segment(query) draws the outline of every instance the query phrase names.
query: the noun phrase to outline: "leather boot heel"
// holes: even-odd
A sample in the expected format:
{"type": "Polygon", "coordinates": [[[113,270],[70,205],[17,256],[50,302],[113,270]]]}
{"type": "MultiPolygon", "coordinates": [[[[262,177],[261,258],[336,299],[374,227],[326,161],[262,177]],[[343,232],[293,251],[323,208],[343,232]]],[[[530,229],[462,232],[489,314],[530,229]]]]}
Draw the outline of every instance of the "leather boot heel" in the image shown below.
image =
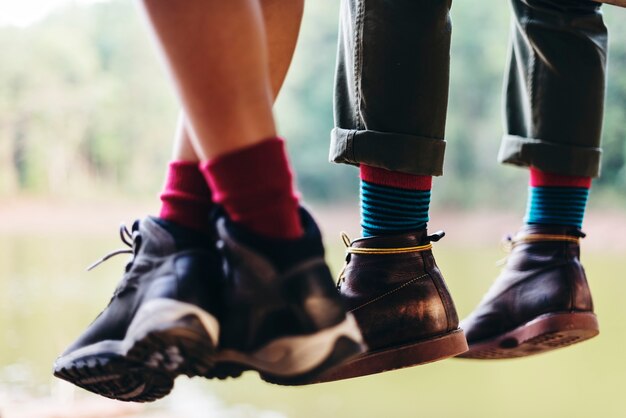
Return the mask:
{"type": "Polygon", "coordinates": [[[467,351],[468,347],[464,333],[459,329],[446,334],[413,343],[407,344],[389,349],[385,349],[367,353],[359,356],[350,361],[339,369],[324,376],[324,381],[331,381],[369,375],[437,361],[447,358],[456,356],[467,351]]]}
{"type": "Polygon", "coordinates": [[[459,356],[463,358],[484,359],[500,359],[522,357],[571,345],[591,338],[599,334],[598,322],[595,314],[588,312],[565,312],[545,314],[515,329],[496,338],[472,346],[472,350],[459,356]]]}

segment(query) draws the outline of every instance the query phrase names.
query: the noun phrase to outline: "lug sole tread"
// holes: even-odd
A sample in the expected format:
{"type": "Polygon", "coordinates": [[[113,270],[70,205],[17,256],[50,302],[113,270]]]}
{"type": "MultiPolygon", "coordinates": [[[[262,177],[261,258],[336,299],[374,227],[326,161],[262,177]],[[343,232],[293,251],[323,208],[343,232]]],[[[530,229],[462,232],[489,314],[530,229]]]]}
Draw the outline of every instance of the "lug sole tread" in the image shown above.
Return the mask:
{"type": "Polygon", "coordinates": [[[190,377],[206,375],[213,364],[214,345],[199,320],[194,317],[185,317],[175,322],[151,331],[136,340],[125,355],[95,355],[75,360],[72,366],[60,368],[54,371],[54,375],[91,392],[113,399],[132,402],[152,402],[169,394],[173,388],[175,378],[182,373],[190,377]]]}

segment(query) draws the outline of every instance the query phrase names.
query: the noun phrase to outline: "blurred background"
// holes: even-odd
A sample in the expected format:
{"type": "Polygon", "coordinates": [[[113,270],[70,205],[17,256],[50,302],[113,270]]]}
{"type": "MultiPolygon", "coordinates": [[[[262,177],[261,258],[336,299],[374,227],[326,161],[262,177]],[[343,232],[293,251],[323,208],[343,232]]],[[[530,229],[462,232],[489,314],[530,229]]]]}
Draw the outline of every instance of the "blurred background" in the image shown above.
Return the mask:
{"type": "MultiPolygon", "coordinates": [[[[626,69],[626,9],[604,7],[605,18],[611,34],[602,178],[594,182],[583,250],[602,330],[600,337],[573,348],[529,359],[478,363],[467,360],[451,360],[358,380],[301,388],[283,388],[265,384],[253,375],[225,382],[180,379],[172,395],[152,405],[128,405],[101,399],[50,377],[52,361],[105,306],[122,272],[123,261],[111,261],[88,275],[83,268],[117,245],[117,225],[155,212],[177,117],[177,102],[132,1],[128,1],[0,0],[0,417],[318,417],[322,414],[345,417],[591,417],[626,417],[626,401],[623,396],[626,362],[621,355],[626,339],[624,296],[626,292],[626,69]]],[[[445,176],[435,181],[432,229],[445,228],[448,234],[435,250],[462,317],[470,311],[498,273],[496,261],[505,255],[499,249],[500,237],[517,229],[523,215],[527,184],[526,171],[497,165],[495,159],[501,134],[500,95],[509,27],[509,10],[505,1],[458,1],[453,8],[452,68],[445,176]]],[[[327,163],[329,132],[332,126],[332,91],[339,1],[311,0],[307,4],[300,41],[292,67],[275,109],[281,133],[285,135],[305,200],[315,208],[327,237],[329,262],[337,272],[344,256],[337,233],[342,229],[358,236],[358,170],[327,163]]]]}

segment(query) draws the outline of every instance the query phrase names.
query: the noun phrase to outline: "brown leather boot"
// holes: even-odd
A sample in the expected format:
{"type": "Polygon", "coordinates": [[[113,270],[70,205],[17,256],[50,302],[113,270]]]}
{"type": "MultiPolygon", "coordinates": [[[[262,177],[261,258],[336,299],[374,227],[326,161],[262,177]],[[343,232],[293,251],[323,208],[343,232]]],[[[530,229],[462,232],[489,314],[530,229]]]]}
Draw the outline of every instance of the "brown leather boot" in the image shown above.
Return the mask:
{"type": "Polygon", "coordinates": [[[461,325],[466,334],[471,349],[459,357],[482,359],[495,359],[521,357],[536,354],[577,343],[598,335],[598,323],[594,313],[591,295],[583,268],[579,260],[579,240],[585,235],[575,227],[559,226],[530,225],[525,227],[510,241],[512,248],[503,271],[475,310],[461,325]]]}
{"type": "Polygon", "coordinates": [[[425,230],[399,235],[361,238],[351,242],[344,233],[343,239],[347,247],[346,265],[338,283],[338,288],[349,310],[355,317],[360,327],[369,350],[321,377],[318,382],[339,380],[378,373],[435,361],[460,354],[468,349],[463,331],[459,329],[456,310],[445,283],[433,257],[431,241],[437,241],[445,234],[441,232],[428,236],[425,230]]]}

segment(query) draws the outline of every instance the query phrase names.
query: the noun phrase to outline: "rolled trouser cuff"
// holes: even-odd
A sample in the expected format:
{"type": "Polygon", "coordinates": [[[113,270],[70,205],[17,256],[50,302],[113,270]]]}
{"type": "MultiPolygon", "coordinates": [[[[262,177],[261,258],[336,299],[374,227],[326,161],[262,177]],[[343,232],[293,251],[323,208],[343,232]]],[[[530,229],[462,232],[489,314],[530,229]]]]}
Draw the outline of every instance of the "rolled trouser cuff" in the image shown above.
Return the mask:
{"type": "Polygon", "coordinates": [[[556,143],[543,140],[512,135],[504,135],[499,152],[498,160],[502,163],[528,167],[533,166],[542,171],[564,175],[592,177],[598,177],[600,173],[600,166],[602,149],[594,147],[585,147],[556,143]]]}
{"type": "Polygon", "coordinates": [[[370,166],[417,175],[439,176],[443,174],[443,165],[446,142],[441,139],[423,137],[407,134],[379,132],[368,130],[355,130],[339,128],[334,128],[331,133],[331,142],[329,158],[331,162],[355,165],[365,164],[370,166]]]}

